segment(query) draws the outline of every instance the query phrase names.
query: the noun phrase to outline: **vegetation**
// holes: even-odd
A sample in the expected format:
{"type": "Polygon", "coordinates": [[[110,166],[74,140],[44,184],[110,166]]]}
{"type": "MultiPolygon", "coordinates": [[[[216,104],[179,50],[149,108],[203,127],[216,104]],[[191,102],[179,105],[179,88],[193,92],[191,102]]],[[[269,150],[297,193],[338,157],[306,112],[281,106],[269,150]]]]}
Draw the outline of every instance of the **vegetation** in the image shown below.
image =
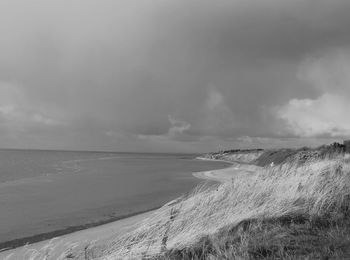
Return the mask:
{"type": "Polygon", "coordinates": [[[264,152],[261,156],[254,161],[254,163],[260,166],[264,166],[269,165],[273,162],[274,164],[293,163],[298,163],[300,164],[305,163],[311,160],[320,160],[336,158],[340,155],[350,154],[350,141],[344,141],[343,145],[339,143],[334,143],[329,145],[325,145],[315,148],[311,148],[305,147],[298,149],[286,149],[268,150],[264,152]]]}
{"type": "Polygon", "coordinates": [[[92,247],[96,257],[102,256],[106,259],[144,258],[161,259],[284,259],[317,258],[324,257],[340,259],[349,256],[350,227],[349,223],[350,189],[350,163],[343,159],[308,162],[302,166],[286,164],[276,167],[263,169],[255,176],[235,179],[231,182],[214,187],[205,187],[197,190],[190,196],[170,206],[166,206],[159,210],[156,215],[142,223],[137,229],[123,237],[116,238],[105,248],[99,252],[92,247]]]}
{"type": "Polygon", "coordinates": [[[199,242],[192,246],[179,250],[170,250],[163,255],[155,257],[152,259],[163,260],[168,260],[183,259],[187,260],[206,259],[350,259],[350,224],[348,219],[333,221],[321,217],[312,219],[299,216],[293,217],[282,217],[278,218],[246,220],[234,227],[222,230],[214,236],[205,236],[199,242]]]}
{"type": "Polygon", "coordinates": [[[203,155],[204,158],[237,162],[238,161],[244,163],[251,163],[260,166],[266,166],[271,164],[278,165],[289,163],[297,163],[301,164],[309,161],[316,160],[330,159],[338,157],[339,155],[350,154],[350,140],[346,140],[342,144],[338,143],[334,143],[329,145],[325,145],[315,148],[310,148],[306,147],[295,149],[270,149],[266,150],[260,149],[235,149],[216,152],[203,155]]]}

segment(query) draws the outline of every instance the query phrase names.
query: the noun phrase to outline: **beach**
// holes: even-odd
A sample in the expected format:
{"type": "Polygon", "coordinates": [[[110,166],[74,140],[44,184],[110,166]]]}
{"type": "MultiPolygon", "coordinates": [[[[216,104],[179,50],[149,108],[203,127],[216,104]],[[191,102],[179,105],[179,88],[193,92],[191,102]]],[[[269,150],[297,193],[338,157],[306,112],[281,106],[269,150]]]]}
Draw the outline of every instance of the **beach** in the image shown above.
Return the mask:
{"type": "Polygon", "coordinates": [[[59,237],[20,247],[13,249],[0,252],[0,260],[7,259],[26,259],[25,257],[30,255],[32,251],[33,252],[45,252],[45,250],[50,250],[52,259],[58,258],[61,254],[65,252],[67,248],[72,245],[77,245],[80,249],[96,240],[101,243],[106,240],[118,234],[119,235],[127,232],[133,228],[133,226],[150,216],[151,216],[154,211],[150,211],[145,213],[140,214],[113,222],[95,227],[90,228],[65,235],[59,237]]]}
{"type": "MultiPolygon", "coordinates": [[[[56,257],[63,253],[67,249],[67,245],[75,245],[78,247],[74,250],[82,250],[86,246],[92,243],[99,244],[103,247],[105,245],[115,236],[119,236],[133,230],[137,224],[152,216],[155,210],[140,214],[112,222],[107,224],[101,225],[61,236],[52,240],[46,240],[26,246],[0,252],[0,259],[17,259],[23,259],[25,252],[40,252],[42,253],[46,250],[50,250],[50,255],[56,257]]],[[[239,166],[238,164],[234,164],[227,168],[217,170],[205,171],[193,173],[194,177],[204,180],[220,182],[225,182],[230,181],[232,177],[240,174],[245,175],[253,173],[252,169],[247,166],[239,166]]]]}
{"type": "Polygon", "coordinates": [[[229,167],[224,169],[210,171],[206,171],[194,173],[193,174],[195,177],[206,180],[221,182],[221,183],[231,181],[233,177],[243,176],[244,175],[245,177],[253,175],[259,167],[258,166],[241,164],[236,163],[232,163],[232,166],[229,167]]]}

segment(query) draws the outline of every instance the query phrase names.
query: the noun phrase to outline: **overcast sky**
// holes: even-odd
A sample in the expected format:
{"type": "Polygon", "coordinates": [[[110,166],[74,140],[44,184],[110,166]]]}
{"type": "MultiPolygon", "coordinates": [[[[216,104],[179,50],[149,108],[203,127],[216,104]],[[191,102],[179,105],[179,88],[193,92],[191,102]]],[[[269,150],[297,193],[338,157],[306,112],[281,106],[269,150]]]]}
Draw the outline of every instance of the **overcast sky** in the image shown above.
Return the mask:
{"type": "Polygon", "coordinates": [[[346,0],[128,0],[121,1],[113,0],[79,0],[33,1],[1,0],[0,8],[0,148],[24,148],[172,152],[201,152],[227,148],[276,147],[316,145],[350,137],[350,1],[346,0]]]}

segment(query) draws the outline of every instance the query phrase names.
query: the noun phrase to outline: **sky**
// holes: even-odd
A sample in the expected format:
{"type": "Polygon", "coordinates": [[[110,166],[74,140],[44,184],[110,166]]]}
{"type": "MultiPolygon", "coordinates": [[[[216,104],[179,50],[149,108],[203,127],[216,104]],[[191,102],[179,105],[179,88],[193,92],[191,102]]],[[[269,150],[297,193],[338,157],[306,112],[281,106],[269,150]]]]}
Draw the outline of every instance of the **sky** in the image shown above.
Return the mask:
{"type": "Polygon", "coordinates": [[[350,138],[350,1],[346,0],[113,0],[51,0],[1,0],[0,8],[0,148],[129,151],[133,152],[203,152],[239,148],[264,148],[314,146],[350,138]]]}

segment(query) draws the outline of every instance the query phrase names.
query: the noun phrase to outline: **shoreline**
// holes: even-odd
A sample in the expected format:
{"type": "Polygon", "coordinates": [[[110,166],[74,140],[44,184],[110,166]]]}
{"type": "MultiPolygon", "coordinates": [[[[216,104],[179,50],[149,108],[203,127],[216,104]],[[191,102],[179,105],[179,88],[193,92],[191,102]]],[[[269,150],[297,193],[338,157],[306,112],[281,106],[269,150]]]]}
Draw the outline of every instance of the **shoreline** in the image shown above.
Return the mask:
{"type": "Polygon", "coordinates": [[[194,176],[198,178],[211,181],[215,181],[221,183],[223,183],[233,181],[233,177],[234,178],[241,175],[250,176],[254,175],[256,171],[256,168],[244,167],[238,167],[234,165],[231,165],[233,166],[224,169],[211,171],[207,171],[195,173],[193,173],[194,176]]]}
{"type": "MultiPolygon", "coordinates": [[[[69,227],[64,229],[54,231],[17,239],[0,243],[0,258],[8,256],[12,254],[18,254],[26,248],[29,249],[39,250],[54,240],[65,240],[65,243],[70,242],[84,241],[85,243],[89,243],[86,239],[87,236],[91,236],[95,238],[95,233],[105,233],[100,235],[103,240],[114,235],[114,232],[124,232],[139,222],[145,219],[158,209],[164,206],[169,205],[178,199],[178,197],[168,202],[163,205],[146,210],[112,218],[82,225],[69,227]],[[116,231],[109,231],[116,228],[116,231]]],[[[191,174],[197,178],[202,180],[213,181],[221,183],[231,180],[232,174],[236,175],[238,168],[235,168],[235,162],[202,158],[195,158],[199,160],[220,161],[231,164],[230,166],[220,169],[208,171],[195,172],[191,174]]]]}
{"type": "MultiPolygon", "coordinates": [[[[230,160],[218,159],[214,159],[202,157],[196,157],[195,160],[208,161],[222,162],[232,164],[238,163],[239,162],[228,161],[230,160]]],[[[219,168],[218,170],[220,170],[219,168]]]]}
{"type": "Polygon", "coordinates": [[[251,163],[252,162],[247,162],[241,161],[220,159],[214,159],[203,157],[197,157],[195,158],[196,160],[209,161],[222,162],[231,164],[232,165],[252,165],[257,166],[251,163]]]}
{"type": "Polygon", "coordinates": [[[22,246],[11,249],[0,251],[0,259],[15,260],[20,260],[32,259],[29,254],[33,253],[43,257],[34,259],[45,259],[46,252],[50,252],[50,259],[58,259],[62,254],[71,248],[81,250],[95,241],[105,241],[111,238],[117,234],[121,234],[126,233],[131,230],[136,224],[152,215],[157,210],[153,210],[105,224],[81,230],[61,236],[22,246]]]}
{"type": "Polygon", "coordinates": [[[149,209],[132,213],[110,218],[108,219],[98,221],[80,225],[72,226],[66,228],[38,234],[30,236],[15,239],[3,242],[0,242],[0,253],[18,248],[29,244],[29,245],[45,241],[77,232],[105,225],[125,219],[127,219],[135,216],[144,214],[145,213],[154,211],[160,208],[161,206],[149,209]]]}

